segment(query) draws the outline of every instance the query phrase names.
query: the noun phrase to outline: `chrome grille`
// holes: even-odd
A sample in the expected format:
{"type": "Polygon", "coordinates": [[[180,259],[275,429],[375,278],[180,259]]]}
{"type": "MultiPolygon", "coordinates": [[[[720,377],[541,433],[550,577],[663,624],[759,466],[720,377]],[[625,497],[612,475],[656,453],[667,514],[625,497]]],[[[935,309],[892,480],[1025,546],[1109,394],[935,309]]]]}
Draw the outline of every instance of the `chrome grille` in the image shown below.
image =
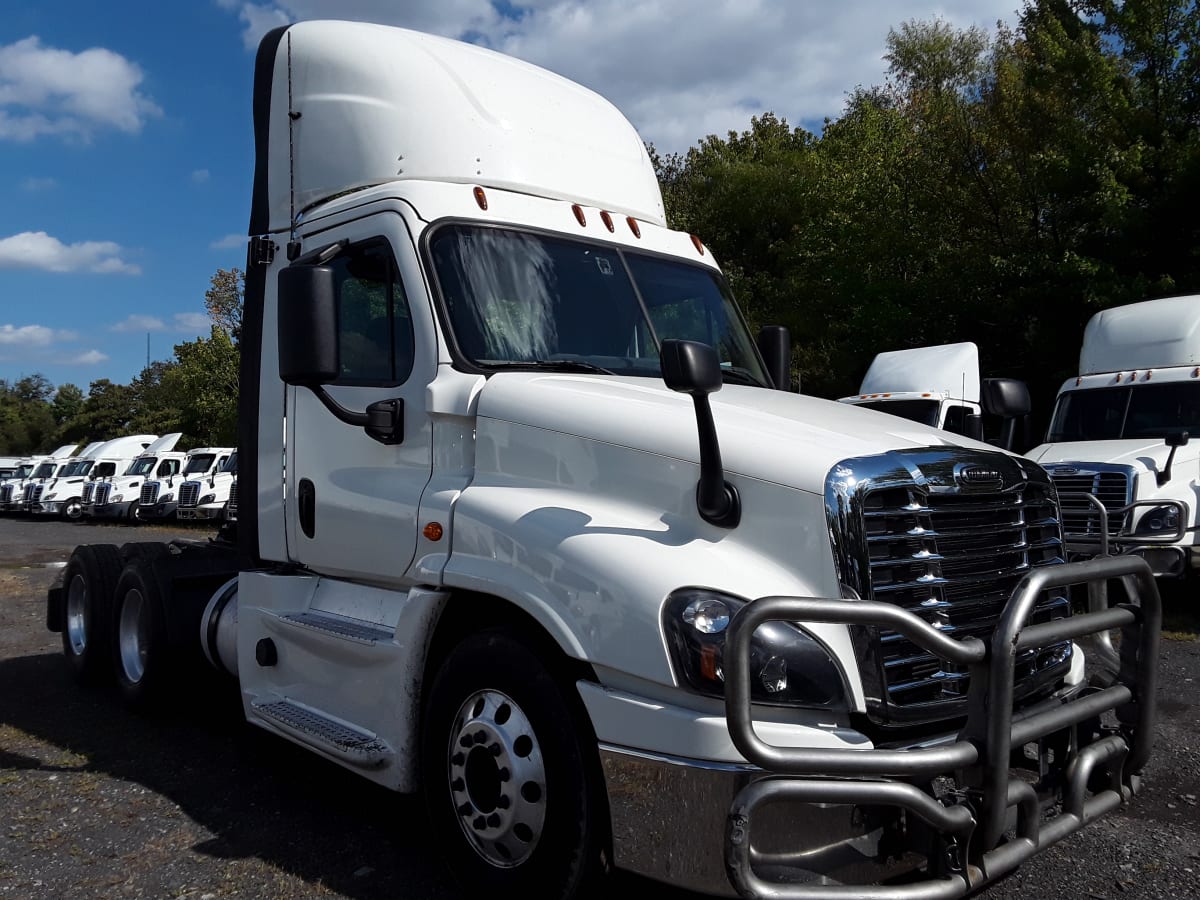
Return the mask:
{"type": "MultiPolygon", "coordinates": [[[[1033,568],[1062,562],[1065,556],[1053,489],[1045,474],[1026,461],[996,454],[933,449],[918,451],[899,451],[879,457],[845,461],[831,473],[826,495],[835,549],[844,582],[861,598],[895,604],[914,613],[954,638],[976,637],[988,641],[1020,579],[1033,568]],[[989,470],[1002,472],[1001,483],[983,491],[957,481],[958,469],[982,463],[989,470]]],[[[897,633],[881,628],[860,628],[853,631],[871,718],[883,723],[930,721],[964,713],[969,672],[930,654],[897,633]]],[[[1018,696],[1027,696],[1056,681],[1070,665],[1069,641],[1020,656],[1015,674],[1018,696]]],[[[1042,622],[1070,615],[1070,606],[1065,589],[1056,589],[1041,596],[1029,622],[1042,622]]]]}
{"type": "Polygon", "coordinates": [[[96,485],[94,482],[89,482],[83,486],[81,497],[81,503],[85,505],[89,505],[93,504],[96,485]]]}
{"type": "Polygon", "coordinates": [[[157,501],[160,486],[158,482],[148,482],[143,483],[141,490],[139,500],[139,505],[154,505],[157,501]]]}
{"type": "Polygon", "coordinates": [[[14,486],[10,484],[0,485],[0,503],[9,504],[12,500],[13,488],[14,486]]]}
{"type": "Polygon", "coordinates": [[[1082,495],[1090,493],[1103,503],[1107,511],[1108,534],[1115,535],[1122,531],[1125,517],[1119,510],[1131,501],[1130,491],[1131,480],[1127,471],[1088,471],[1071,469],[1062,474],[1052,469],[1050,474],[1058,493],[1064,533],[1067,538],[1089,536],[1095,537],[1101,533],[1099,511],[1082,495]]]}
{"type": "Polygon", "coordinates": [[[200,492],[200,482],[196,481],[186,481],[180,486],[179,501],[179,507],[184,508],[192,508],[197,506],[198,499],[200,492]]]}
{"type": "Polygon", "coordinates": [[[24,495],[24,500],[26,504],[39,502],[44,490],[44,484],[34,484],[26,485],[24,495]]]}
{"type": "Polygon", "coordinates": [[[235,520],[236,518],[238,499],[238,482],[236,478],[231,482],[229,497],[226,509],[226,517],[231,520],[235,520]]]}
{"type": "Polygon", "coordinates": [[[96,486],[93,501],[95,506],[103,506],[108,504],[112,488],[111,482],[104,482],[96,486]]]}

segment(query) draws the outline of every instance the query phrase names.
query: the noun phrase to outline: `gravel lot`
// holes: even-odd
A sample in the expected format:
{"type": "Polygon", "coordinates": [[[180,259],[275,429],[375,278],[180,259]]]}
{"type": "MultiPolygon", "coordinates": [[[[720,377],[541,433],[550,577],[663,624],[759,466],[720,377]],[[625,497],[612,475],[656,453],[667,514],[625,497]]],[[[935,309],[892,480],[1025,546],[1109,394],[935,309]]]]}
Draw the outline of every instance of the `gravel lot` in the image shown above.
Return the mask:
{"type": "MultiPolygon", "coordinates": [[[[60,656],[60,638],[44,629],[44,592],[75,544],[204,536],[207,532],[35,521],[0,518],[0,898],[241,897],[451,898],[456,895],[438,863],[419,802],[380,790],[355,776],[243,723],[236,697],[213,686],[180,696],[172,715],[152,721],[126,712],[110,692],[80,690],[70,682],[60,656]]],[[[1173,597],[1170,640],[1163,642],[1159,738],[1143,791],[1133,805],[1054,847],[981,896],[988,898],[1200,897],[1200,732],[1195,695],[1200,681],[1200,648],[1188,599],[1200,606],[1200,598],[1173,597]]],[[[610,894],[651,893],[662,900],[686,900],[690,896],[634,878],[617,878],[610,894]]]]}

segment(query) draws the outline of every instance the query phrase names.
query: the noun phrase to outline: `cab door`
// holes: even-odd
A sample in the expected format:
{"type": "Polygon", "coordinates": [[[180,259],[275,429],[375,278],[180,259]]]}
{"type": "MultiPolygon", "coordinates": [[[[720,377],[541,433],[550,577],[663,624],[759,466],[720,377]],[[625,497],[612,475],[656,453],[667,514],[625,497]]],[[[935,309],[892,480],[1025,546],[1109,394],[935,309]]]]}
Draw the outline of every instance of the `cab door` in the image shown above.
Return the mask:
{"type": "MultiPolygon", "coordinates": [[[[431,471],[431,426],[425,411],[425,390],[436,372],[436,343],[413,242],[400,215],[388,211],[304,237],[302,253],[346,242],[326,264],[335,271],[340,376],[323,388],[340,406],[360,412],[376,401],[402,401],[403,440],[387,445],[371,437],[363,427],[347,424],[335,417],[310,388],[294,386],[287,387],[285,470],[288,558],[317,573],[375,582],[401,582],[417,548],[417,508],[431,471]],[[417,316],[413,315],[412,297],[421,298],[417,316]]],[[[287,316],[286,298],[280,298],[279,316],[287,316]]]]}

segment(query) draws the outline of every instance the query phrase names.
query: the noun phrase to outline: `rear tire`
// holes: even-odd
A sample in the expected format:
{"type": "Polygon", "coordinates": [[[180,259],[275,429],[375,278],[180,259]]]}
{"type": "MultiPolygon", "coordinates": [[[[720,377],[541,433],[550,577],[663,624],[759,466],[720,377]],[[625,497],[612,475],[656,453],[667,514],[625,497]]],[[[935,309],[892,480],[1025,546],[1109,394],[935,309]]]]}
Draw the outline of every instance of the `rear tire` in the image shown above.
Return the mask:
{"type": "Polygon", "coordinates": [[[134,557],[121,574],[116,588],[113,609],[114,634],[112,644],[112,659],[117,685],[126,704],[137,709],[149,709],[164,693],[169,677],[169,651],[162,596],[148,559],[134,557]]]}
{"type": "Polygon", "coordinates": [[[495,898],[573,898],[600,874],[606,812],[593,735],[580,704],[571,694],[571,686],[556,681],[534,651],[515,633],[498,629],[469,635],[450,652],[434,679],[425,705],[421,751],[423,789],[431,821],[451,871],[468,895],[495,898]]]}
{"type": "Polygon", "coordinates": [[[102,680],[109,671],[107,664],[111,646],[112,599],[122,566],[120,554],[115,545],[100,544],[78,546],[67,563],[64,574],[63,589],[64,603],[62,637],[63,650],[73,678],[80,683],[94,683],[102,680]]]}

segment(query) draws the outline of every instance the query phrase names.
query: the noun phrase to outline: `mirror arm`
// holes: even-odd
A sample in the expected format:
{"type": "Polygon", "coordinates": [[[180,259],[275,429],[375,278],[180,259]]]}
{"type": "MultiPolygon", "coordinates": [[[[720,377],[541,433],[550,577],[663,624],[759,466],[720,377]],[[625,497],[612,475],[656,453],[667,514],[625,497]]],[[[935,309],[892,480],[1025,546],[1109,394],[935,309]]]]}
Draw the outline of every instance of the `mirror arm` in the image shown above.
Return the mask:
{"type": "Polygon", "coordinates": [[[358,412],[342,406],[319,385],[309,385],[308,387],[334,416],[346,424],[363,428],[369,437],[382,443],[390,445],[403,443],[403,400],[398,398],[371,403],[364,412],[358,412]]]}
{"type": "Polygon", "coordinates": [[[711,524],[725,528],[735,528],[740,520],[740,497],[735,487],[725,480],[718,438],[707,394],[694,393],[693,398],[697,422],[700,456],[700,474],[696,495],[698,512],[703,519],[711,524]]]}

